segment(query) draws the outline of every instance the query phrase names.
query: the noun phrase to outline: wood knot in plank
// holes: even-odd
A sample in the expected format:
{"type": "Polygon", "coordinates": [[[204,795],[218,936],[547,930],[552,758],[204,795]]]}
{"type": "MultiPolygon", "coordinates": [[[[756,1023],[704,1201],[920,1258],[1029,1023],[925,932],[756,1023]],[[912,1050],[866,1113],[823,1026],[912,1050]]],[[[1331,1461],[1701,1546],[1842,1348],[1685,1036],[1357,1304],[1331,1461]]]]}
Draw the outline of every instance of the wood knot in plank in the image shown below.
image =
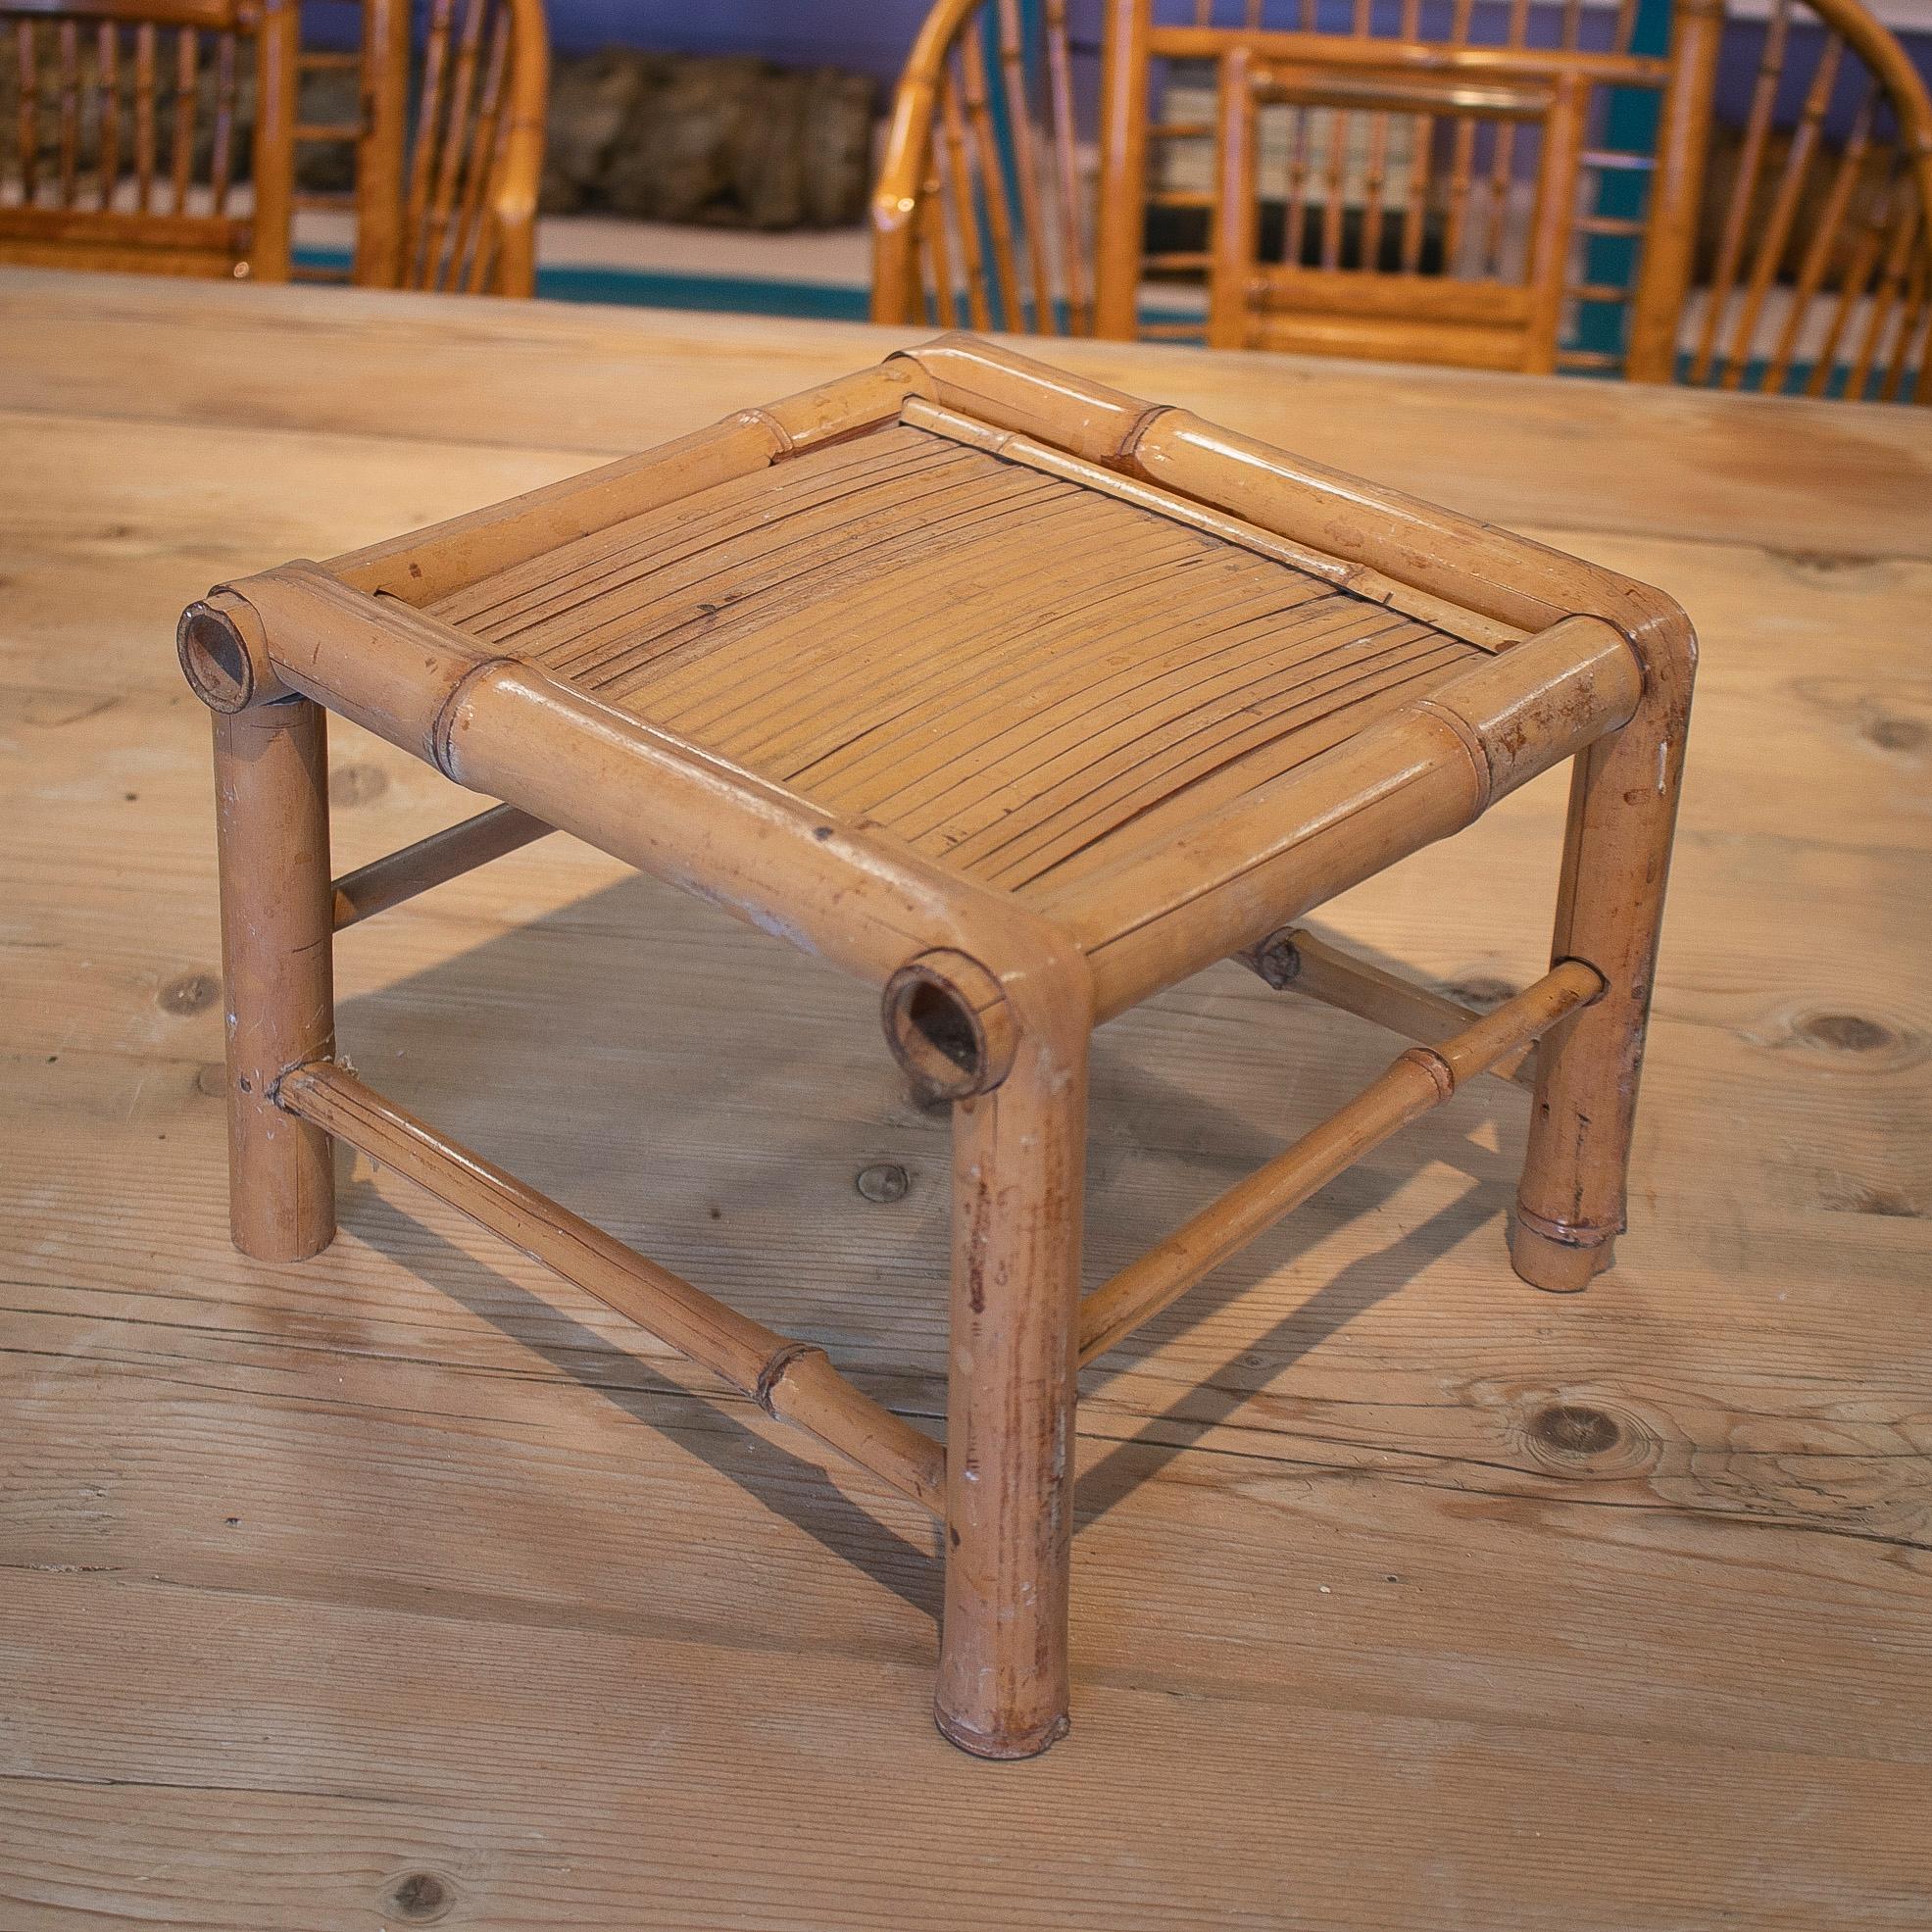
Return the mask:
{"type": "Polygon", "coordinates": [[[176,976],[162,987],[156,997],[156,1004],[165,1013],[178,1016],[187,1016],[201,1013],[216,1003],[221,994],[222,984],[219,974],[208,970],[192,970],[176,976]]]}
{"type": "Polygon", "coordinates": [[[411,1924],[431,1924],[446,1916],[455,1902],[456,1893],[452,1882],[440,1874],[425,1870],[413,1870],[397,1876],[386,1885],[380,1898],[379,1908],[386,1914],[411,1924]]]}
{"type": "Polygon", "coordinates": [[[1660,1446],[1656,1432],[1637,1415],[1592,1402],[1560,1399],[1542,1402],[1529,1411],[1521,1426],[1521,1440],[1530,1457],[1546,1469],[1570,1476],[1616,1477],[1639,1474],[1653,1466],[1660,1446]]]}

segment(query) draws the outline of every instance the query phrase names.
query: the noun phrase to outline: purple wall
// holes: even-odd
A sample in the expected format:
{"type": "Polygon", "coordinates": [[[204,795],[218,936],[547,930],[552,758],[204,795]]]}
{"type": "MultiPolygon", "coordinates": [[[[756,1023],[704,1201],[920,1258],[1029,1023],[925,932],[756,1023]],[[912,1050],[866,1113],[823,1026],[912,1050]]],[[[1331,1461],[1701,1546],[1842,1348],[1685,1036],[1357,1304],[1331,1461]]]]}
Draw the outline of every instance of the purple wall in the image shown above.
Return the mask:
{"type": "MultiPolygon", "coordinates": [[[[758,54],[785,65],[832,65],[871,74],[887,85],[896,79],[930,0],[714,0],[700,9],[683,0],[549,0],[554,40],[564,51],[584,52],[612,43],[669,52],[758,54]]],[[[1747,93],[1763,30],[1754,23],[1736,23],[1726,36],[1720,98],[1727,108],[1747,93]]],[[[1078,0],[1071,10],[1076,40],[1098,38],[1098,10],[1090,0],[1078,0]]],[[[1932,81],[1932,35],[1903,36],[1909,55],[1932,81]]]]}
{"type": "MultiPolygon", "coordinates": [[[[930,0],[711,0],[701,9],[684,0],[548,0],[553,39],[562,52],[587,52],[615,44],[667,52],[756,54],[789,66],[832,65],[870,74],[887,87],[896,79],[930,0]]],[[[1732,117],[1742,113],[1762,36],[1761,25],[1738,21],[1725,34],[1719,101],[1732,117]]],[[[304,27],[318,45],[345,44],[344,0],[326,0],[311,9],[304,27]]],[[[1078,65],[1091,71],[1099,37],[1100,0],[1073,0],[1070,11],[1074,40],[1090,50],[1078,65]]],[[[1932,34],[1901,35],[1908,55],[1932,83],[1932,34]]],[[[1352,11],[1353,0],[1323,0],[1324,10],[1352,11]]],[[[1450,0],[1430,0],[1423,14],[1446,13],[1450,0]]],[[[1156,0],[1166,17],[1174,16],[1175,0],[1156,0]]],[[[1082,74],[1083,93],[1093,86],[1091,72],[1082,74]]]]}
{"type": "Polygon", "coordinates": [[[579,53],[615,43],[664,52],[756,54],[788,66],[832,65],[871,74],[887,84],[896,78],[927,7],[926,0],[711,0],[703,8],[668,0],[549,0],[553,38],[560,49],[579,53]]]}

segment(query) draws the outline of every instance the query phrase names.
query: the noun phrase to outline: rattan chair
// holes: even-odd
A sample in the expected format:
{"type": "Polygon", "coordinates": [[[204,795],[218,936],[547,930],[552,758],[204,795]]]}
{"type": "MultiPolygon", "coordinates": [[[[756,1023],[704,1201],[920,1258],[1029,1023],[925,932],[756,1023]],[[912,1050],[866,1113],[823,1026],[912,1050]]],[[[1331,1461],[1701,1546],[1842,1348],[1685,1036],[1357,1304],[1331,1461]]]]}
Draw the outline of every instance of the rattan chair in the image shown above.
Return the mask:
{"type": "Polygon", "coordinates": [[[297,193],[296,208],[350,217],[354,223],[353,252],[346,268],[301,268],[300,278],[445,292],[529,296],[534,292],[536,218],[544,156],[549,59],[548,27],[543,0],[430,0],[420,9],[403,0],[361,0],[359,48],[304,52],[304,72],[342,67],[357,74],[363,112],[351,122],[299,124],[298,146],[336,149],[348,158],[352,186],[297,193]]]}
{"type": "Polygon", "coordinates": [[[1500,56],[1467,60],[1449,73],[1320,61],[1261,61],[1239,46],[1221,60],[1217,202],[1208,337],[1214,347],[1273,349],[1541,372],[1556,370],[1577,205],[1586,89],[1574,72],[1500,56]],[[1431,233],[1430,147],[1407,148],[1397,206],[1386,206],[1391,126],[1441,132],[1449,173],[1440,224],[1431,233]],[[1276,110],[1289,122],[1279,192],[1283,217],[1272,256],[1263,253],[1261,123],[1276,110]],[[1369,169],[1359,218],[1348,222],[1340,187],[1349,125],[1366,123],[1369,169]],[[1312,207],[1310,190],[1325,173],[1327,192],[1312,207]]]}
{"type": "Polygon", "coordinates": [[[0,263],[277,281],[289,278],[296,39],[295,0],[0,0],[0,263]]]}
{"type": "Polygon", "coordinates": [[[1713,122],[1697,262],[1681,314],[1670,317],[1671,370],[1682,380],[1715,387],[1932,405],[1932,97],[1902,44],[1858,0],[1770,0],[1748,107],[1735,124],[1713,122]]]}
{"type": "Polygon", "coordinates": [[[234,1240],[267,1262],[314,1257],[334,1235],[331,1138],[416,1180],[942,1518],[947,1571],[936,1712],[947,1737],[985,1757],[1033,1755],[1066,1728],[1071,1443],[1076,1372],[1373,1146],[1485,1071],[1513,1072],[1540,1039],[1511,1256],[1536,1287],[1576,1291],[1607,1263],[1624,1215],[1625,1170],[1694,668],[1691,629],[1669,600],[1626,579],[967,338],[948,338],[644,455],[322,566],[298,562],[215,591],[181,619],[181,664],[215,717],[234,1240]],[[844,1381],[816,1343],[776,1334],[634,1253],[384,1100],[335,1054],[332,932],[557,826],[846,968],[880,993],[887,1045],[920,1088],[953,1101],[955,1166],[949,1418],[944,1446],[844,1381]],[[1082,1300],[1080,1259],[1088,1042],[1094,1027],[1216,961],[1239,954],[1270,980],[1380,1018],[1419,1041],[1350,1104],[1082,1300]],[[1304,937],[1291,922],[1566,759],[1575,768],[1551,970],[1481,1017],[1304,937]],[[351,718],[501,807],[331,883],[323,714],[351,718]]]}
{"type": "Polygon", "coordinates": [[[1932,391],[1932,97],[1900,42],[1860,0],[1771,0],[1764,23],[1727,22],[1717,0],[1671,0],[1666,24],[1625,0],[1612,11],[1549,0],[1429,11],[1346,0],[1105,0],[1097,72],[1055,0],[936,0],[903,74],[872,210],[874,321],[1103,336],[1201,336],[1200,317],[1142,305],[1151,291],[1212,282],[1211,338],[1217,343],[1927,403],[1932,391]],[[1740,113],[1718,85],[1720,49],[1744,59],[1754,32],[1758,73],[1740,113]]]}
{"type": "MultiPolygon", "coordinates": [[[[1671,373],[1668,333],[1683,300],[1721,16],[1707,0],[1671,0],[1665,50],[1638,51],[1636,5],[1587,10],[1561,0],[1434,10],[1319,0],[1104,0],[1097,50],[1072,34],[1064,0],[936,0],[904,69],[872,207],[874,321],[1117,337],[1200,336],[1199,317],[1142,306],[1145,293],[1206,284],[1227,248],[1258,243],[1250,217],[1238,238],[1226,235],[1226,194],[1269,198],[1268,221],[1309,243],[1303,326],[1256,329],[1274,346],[1345,354],[1402,353],[1403,341],[1436,359],[1498,366],[1498,339],[1453,322],[1475,306],[1512,307],[1455,263],[1461,241],[1523,221],[1520,161],[1537,141],[1529,122],[1557,121],[1565,179],[1549,182],[1532,286],[1561,325],[1557,367],[1660,379],[1671,373]],[[1218,84],[1228,74],[1275,76],[1280,104],[1301,109],[1284,169],[1258,182],[1253,149],[1232,170],[1222,150],[1254,103],[1218,84]],[[1400,296],[1412,305],[1358,340],[1336,321],[1400,296]],[[1381,264],[1411,284],[1378,292],[1336,272],[1381,264]],[[1495,114],[1461,92],[1488,88],[1495,114]],[[1432,287],[1447,266],[1461,288],[1432,287]],[[1428,332],[1446,307],[1452,324],[1428,332]]],[[[1222,284],[1220,339],[1235,333],[1222,284]]],[[[1534,338],[1558,332],[1538,317],[1534,338]]]]}

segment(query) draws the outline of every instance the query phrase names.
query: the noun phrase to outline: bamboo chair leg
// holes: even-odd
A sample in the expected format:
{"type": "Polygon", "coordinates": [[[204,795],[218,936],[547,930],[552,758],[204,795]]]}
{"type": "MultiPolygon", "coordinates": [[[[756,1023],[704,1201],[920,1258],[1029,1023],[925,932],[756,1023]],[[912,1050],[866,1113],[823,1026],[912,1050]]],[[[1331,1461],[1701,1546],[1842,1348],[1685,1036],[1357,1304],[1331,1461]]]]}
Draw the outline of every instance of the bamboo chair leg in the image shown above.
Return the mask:
{"type": "Polygon", "coordinates": [[[1555,960],[1584,960],[1606,978],[1605,995],[1547,1035],[1538,1048],[1538,1077],[1511,1244],[1511,1264],[1524,1281],[1551,1292],[1578,1292],[1611,1263],[1614,1238],[1622,1230],[1631,1135],[1681,771],[1683,734],[1646,710],[1620,731],[1599,741],[1576,760],[1553,951],[1555,960]]]}
{"type": "Polygon", "coordinates": [[[213,718],[224,981],[232,1239],[241,1252],[264,1261],[305,1260],[328,1246],[335,1233],[332,1141],[327,1134],[272,1104],[273,1085],[291,1065],[333,1056],[332,910],[327,825],[325,718],[319,705],[298,699],[263,704],[213,718]]]}
{"type": "Polygon", "coordinates": [[[1083,1031],[1069,1043],[1021,1042],[1012,1072],[996,1090],[956,1104],[945,1606],[935,1715],[948,1740],[980,1757],[1019,1759],[1043,1752],[1068,1729],[1067,1634],[1079,1259],[1084,1155],[1087,1040],[1083,1031]]]}

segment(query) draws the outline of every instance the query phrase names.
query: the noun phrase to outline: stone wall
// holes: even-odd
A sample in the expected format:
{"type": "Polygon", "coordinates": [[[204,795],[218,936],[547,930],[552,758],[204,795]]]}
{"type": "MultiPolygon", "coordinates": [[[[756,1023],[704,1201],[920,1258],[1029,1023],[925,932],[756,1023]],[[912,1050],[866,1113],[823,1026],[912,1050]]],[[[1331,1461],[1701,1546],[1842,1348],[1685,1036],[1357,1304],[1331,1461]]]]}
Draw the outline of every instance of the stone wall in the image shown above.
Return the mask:
{"type": "Polygon", "coordinates": [[[876,88],[869,78],[829,69],[785,70],[752,57],[669,57],[615,48],[555,62],[542,207],[547,214],[600,210],[638,219],[773,228],[845,226],[863,221],[870,174],[876,88]]]}

